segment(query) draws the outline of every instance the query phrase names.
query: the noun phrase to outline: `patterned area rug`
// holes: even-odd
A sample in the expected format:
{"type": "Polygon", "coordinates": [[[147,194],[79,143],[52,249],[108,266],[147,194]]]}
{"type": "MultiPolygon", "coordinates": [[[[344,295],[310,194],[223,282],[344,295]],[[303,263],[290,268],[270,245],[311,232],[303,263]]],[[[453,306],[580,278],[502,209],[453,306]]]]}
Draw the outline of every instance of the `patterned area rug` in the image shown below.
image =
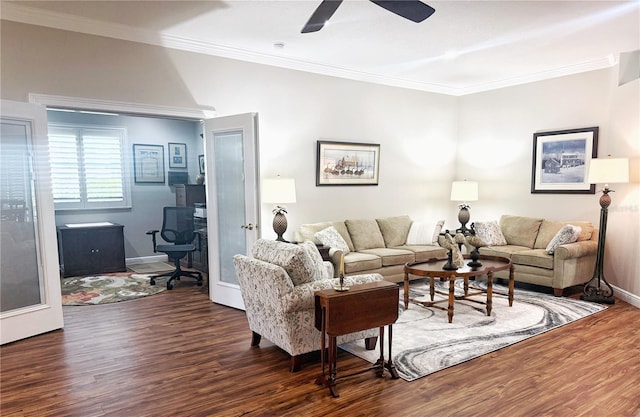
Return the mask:
{"type": "MultiPolygon", "coordinates": [[[[579,300],[516,289],[513,306],[509,308],[506,287],[494,284],[492,315],[487,317],[484,305],[462,300],[455,300],[453,322],[448,324],[446,311],[430,308],[410,302],[408,310],[404,310],[402,287],[400,295],[399,318],[393,326],[393,343],[392,350],[396,367],[401,378],[412,381],[438,371],[467,361],[604,310],[604,306],[579,300]]],[[[367,351],[360,340],[339,347],[375,364],[379,356],[379,346],[373,351],[367,351]]],[[[410,298],[429,300],[428,281],[419,280],[411,283],[410,298]]],[[[436,281],[437,291],[448,291],[448,283],[436,281]]],[[[469,287],[486,288],[486,283],[472,281],[469,287]]],[[[456,282],[456,293],[463,294],[462,279],[456,282]]],[[[486,295],[479,295],[473,298],[484,301],[486,295]]],[[[388,357],[387,347],[385,342],[385,357],[388,357]]],[[[436,299],[445,297],[437,294],[436,299]]],[[[439,306],[447,306],[445,301],[439,306]]]]}
{"type": "Polygon", "coordinates": [[[159,293],[166,290],[166,286],[162,285],[157,285],[153,286],[149,284],[151,274],[142,274],[122,272],[112,274],[95,276],[63,278],[61,281],[62,297],[62,305],[67,306],[94,305],[126,301],[159,293]]]}

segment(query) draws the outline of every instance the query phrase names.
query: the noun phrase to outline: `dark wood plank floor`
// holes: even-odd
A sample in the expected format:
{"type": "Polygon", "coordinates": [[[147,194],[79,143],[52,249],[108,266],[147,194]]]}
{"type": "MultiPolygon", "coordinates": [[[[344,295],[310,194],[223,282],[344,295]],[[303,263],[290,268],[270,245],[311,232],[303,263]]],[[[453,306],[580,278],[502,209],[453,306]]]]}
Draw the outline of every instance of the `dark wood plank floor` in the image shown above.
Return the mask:
{"type": "MultiPolygon", "coordinates": [[[[174,290],[137,300],[108,305],[64,308],[66,328],[1,347],[0,413],[3,417],[28,416],[329,416],[639,416],[640,409],[640,310],[622,302],[614,304],[607,311],[410,383],[402,380],[379,379],[369,372],[341,380],[338,385],[341,398],[331,398],[326,390],[313,383],[319,372],[319,359],[312,356],[299,373],[290,374],[288,355],[263,338],[260,348],[250,348],[250,332],[243,312],[211,303],[204,289],[184,280],[174,290]]],[[[365,361],[342,351],[339,357],[339,371],[346,373],[366,366],[365,361]]]]}

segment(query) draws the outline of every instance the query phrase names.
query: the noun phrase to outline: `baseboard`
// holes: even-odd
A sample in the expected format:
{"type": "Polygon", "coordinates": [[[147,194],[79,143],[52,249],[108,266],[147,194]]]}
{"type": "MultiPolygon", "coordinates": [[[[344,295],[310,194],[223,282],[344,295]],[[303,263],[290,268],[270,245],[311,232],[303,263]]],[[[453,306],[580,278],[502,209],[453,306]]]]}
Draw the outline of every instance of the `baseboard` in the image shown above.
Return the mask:
{"type": "Polygon", "coordinates": [[[126,258],[125,262],[127,266],[128,265],[133,264],[138,264],[158,262],[165,262],[169,261],[166,255],[155,255],[151,256],[131,258],[126,258]]]}
{"type": "Polygon", "coordinates": [[[631,293],[625,290],[615,286],[611,286],[614,288],[614,295],[615,297],[632,305],[637,308],[640,308],[640,296],[631,293]]]}

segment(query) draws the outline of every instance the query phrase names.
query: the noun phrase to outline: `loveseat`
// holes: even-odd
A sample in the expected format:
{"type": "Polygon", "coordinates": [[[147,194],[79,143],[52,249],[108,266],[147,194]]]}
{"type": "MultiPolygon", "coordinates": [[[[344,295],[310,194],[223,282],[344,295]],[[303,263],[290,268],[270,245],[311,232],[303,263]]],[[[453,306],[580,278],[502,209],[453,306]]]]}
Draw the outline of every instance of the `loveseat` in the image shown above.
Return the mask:
{"type": "Polygon", "coordinates": [[[382,275],[386,281],[401,282],[404,278],[404,265],[408,262],[417,262],[446,256],[446,250],[437,245],[438,236],[444,224],[443,220],[430,222],[414,221],[407,215],[369,219],[350,219],[342,221],[333,221],[301,225],[295,236],[296,240],[302,241],[309,240],[332,248],[330,253],[336,274],[340,271],[341,255],[344,255],[344,276],[366,273],[377,273],[382,275]]]}
{"type": "MultiPolygon", "coordinates": [[[[498,221],[476,222],[473,225],[478,235],[488,246],[479,248],[479,254],[508,257],[514,265],[514,280],[553,288],[554,296],[562,296],[565,288],[585,283],[590,280],[594,270],[598,243],[598,231],[589,221],[555,221],[539,218],[509,215],[502,215],[498,221]]],[[[508,279],[509,271],[500,271],[495,273],[495,277],[508,279]]]]}
{"type": "MultiPolygon", "coordinates": [[[[233,260],[252,336],[251,346],[257,346],[263,336],[290,354],[291,358],[290,371],[294,372],[300,369],[303,354],[320,350],[321,334],[315,327],[315,303],[314,292],[331,288],[339,284],[339,279],[332,278],[334,269],[330,262],[324,262],[315,244],[311,242],[296,244],[260,239],[252,247],[252,257],[241,255],[235,255],[233,260]]],[[[338,337],[339,344],[367,338],[367,349],[374,349],[379,330],[375,328],[338,337]]],[[[384,280],[380,274],[373,273],[346,277],[344,284],[349,286],[384,280]]]]}

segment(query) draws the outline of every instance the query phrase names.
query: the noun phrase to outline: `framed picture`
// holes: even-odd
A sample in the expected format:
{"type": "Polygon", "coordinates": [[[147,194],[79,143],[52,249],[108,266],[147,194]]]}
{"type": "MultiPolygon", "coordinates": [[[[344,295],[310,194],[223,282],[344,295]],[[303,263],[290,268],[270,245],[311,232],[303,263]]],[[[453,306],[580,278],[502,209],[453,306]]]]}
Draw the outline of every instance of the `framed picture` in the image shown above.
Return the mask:
{"type": "Polygon", "coordinates": [[[169,168],[187,168],[187,151],[186,144],[182,143],[169,143],[169,168]]]}
{"type": "Polygon", "coordinates": [[[535,133],[533,137],[533,155],[531,193],[582,194],[595,194],[595,185],[588,183],[587,177],[591,159],[597,157],[598,127],[591,127],[578,129],[535,133]]]}
{"type": "Polygon", "coordinates": [[[344,142],[326,141],[317,141],[316,186],[347,185],[378,185],[379,175],[380,145],[376,144],[344,142]]]}
{"type": "Polygon", "coordinates": [[[199,172],[200,174],[204,174],[205,172],[205,164],[204,155],[199,155],[198,158],[199,168],[199,172]]]}
{"type": "Polygon", "coordinates": [[[135,183],[160,183],[164,184],[165,180],[164,167],[164,145],[133,144],[134,168],[134,179],[135,183]]]}

